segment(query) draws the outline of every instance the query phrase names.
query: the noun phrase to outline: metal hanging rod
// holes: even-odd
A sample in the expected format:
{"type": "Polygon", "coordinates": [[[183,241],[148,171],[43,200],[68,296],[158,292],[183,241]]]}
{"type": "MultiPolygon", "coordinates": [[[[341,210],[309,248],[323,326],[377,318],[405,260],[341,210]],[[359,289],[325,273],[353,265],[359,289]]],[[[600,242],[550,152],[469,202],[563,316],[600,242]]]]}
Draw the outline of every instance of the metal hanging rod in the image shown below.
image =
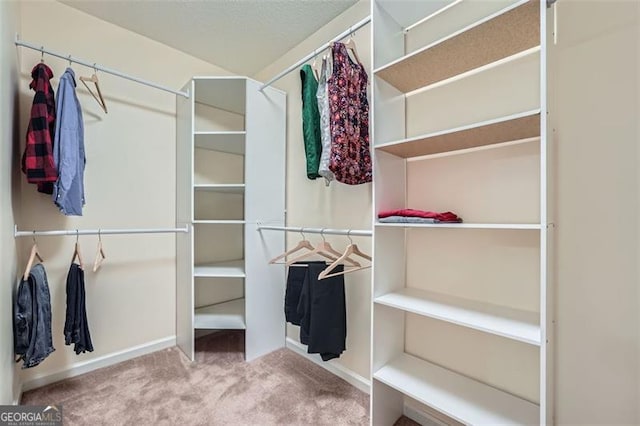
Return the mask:
{"type": "Polygon", "coordinates": [[[296,227],[268,226],[262,225],[258,225],[258,231],[267,230],[285,231],[294,232],[304,233],[325,234],[337,235],[356,236],[372,236],[372,231],[368,230],[335,229],[327,228],[318,228],[296,227]]]}
{"type": "Polygon", "coordinates": [[[310,53],[300,60],[275,76],[258,88],[261,91],[289,73],[316,56],[321,53],[326,49],[330,47],[332,43],[340,40],[353,33],[357,30],[368,24],[371,20],[371,15],[362,20],[332,39],[332,40],[324,44],[319,48],[310,53]]]}
{"type": "Polygon", "coordinates": [[[95,70],[97,70],[148,86],[188,98],[190,97],[189,92],[178,91],[140,78],[125,74],[121,72],[87,61],[67,55],[64,55],[45,48],[42,46],[20,40],[18,34],[16,34],[15,45],[25,47],[39,51],[43,54],[46,54],[86,66],[95,70]]]}
{"type": "Polygon", "coordinates": [[[183,228],[164,228],[116,229],[73,229],[61,230],[39,231],[19,231],[16,224],[14,230],[14,237],[45,236],[66,236],[89,235],[129,234],[145,234],[168,233],[188,233],[189,229],[188,225],[183,228]]]}

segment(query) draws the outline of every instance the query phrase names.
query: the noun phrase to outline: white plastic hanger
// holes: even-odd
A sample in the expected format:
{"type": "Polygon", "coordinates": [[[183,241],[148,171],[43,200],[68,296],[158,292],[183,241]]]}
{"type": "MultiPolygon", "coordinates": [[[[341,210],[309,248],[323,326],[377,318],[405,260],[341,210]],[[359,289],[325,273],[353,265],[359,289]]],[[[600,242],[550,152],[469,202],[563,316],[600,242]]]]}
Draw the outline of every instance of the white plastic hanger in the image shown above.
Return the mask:
{"type": "Polygon", "coordinates": [[[93,272],[96,272],[100,267],[102,263],[106,258],[106,256],[104,252],[101,237],[101,232],[102,231],[98,230],[98,235],[99,239],[98,244],[97,251],[93,267],[93,272]]]}
{"type": "Polygon", "coordinates": [[[334,269],[346,259],[353,254],[361,257],[371,262],[372,258],[367,254],[362,252],[353,241],[348,233],[347,235],[351,243],[345,250],[345,252],[335,261],[325,269],[318,275],[318,280],[322,279],[346,274],[360,270],[370,268],[371,266],[370,264],[365,266],[358,266],[353,268],[345,269],[341,272],[331,273],[334,269]]]}
{"type": "MultiPolygon", "coordinates": [[[[338,259],[342,254],[334,249],[326,240],[323,233],[324,231],[324,227],[321,231],[322,243],[319,244],[311,251],[303,254],[286,262],[286,266],[290,266],[294,263],[315,255],[320,255],[328,258],[332,260],[338,259]]],[[[345,262],[349,263],[354,266],[361,266],[358,262],[349,258],[345,258],[345,262]]]]}
{"type": "Polygon", "coordinates": [[[74,247],[74,251],[71,263],[75,263],[74,262],[77,258],[80,269],[84,269],[83,259],[82,258],[79,245],[79,232],[80,231],[76,230],[76,242],[74,247]]]}
{"type": "Polygon", "coordinates": [[[28,280],[31,269],[36,258],[41,262],[43,262],[43,258],[41,256],[38,251],[37,243],[35,237],[35,231],[34,231],[33,239],[33,243],[28,261],[23,275],[23,279],[28,280]]]}

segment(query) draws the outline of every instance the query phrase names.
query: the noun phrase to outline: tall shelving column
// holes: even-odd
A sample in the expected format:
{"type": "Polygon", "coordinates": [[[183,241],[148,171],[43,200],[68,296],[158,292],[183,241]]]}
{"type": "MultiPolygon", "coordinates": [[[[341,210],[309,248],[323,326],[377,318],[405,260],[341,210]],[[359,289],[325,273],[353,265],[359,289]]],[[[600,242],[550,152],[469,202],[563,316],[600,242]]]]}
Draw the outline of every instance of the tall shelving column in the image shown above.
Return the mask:
{"type": "Polygon", "coordinates": [[[538,1],[461,2],[454,5],[448,0],[407,4],[390,0],[372,1],[374,53],[374,187],[376,212],[402,208],[456,212],[466,220],[464,224],[375,224],[372,377],[372,424],[390,425],[403,413],[406,404],[421,403],[436,416],[441,415],[465,424],[552,424],[549,354],[550,306],[547,271],[548,222],[547,205],[546,4],[538,1]]]}
{"type": "Polygon", "coordinates": [[[178,99],[177,154],[177,223],[189,223],[194,232],[177,240],[177,343],[189,357],[194,360],[194,330],[245,329],[245,358],[249,360],[282,346],[284,342],[283,314],[277,303],[283,298],[284,272],[276,268],[268,268],[265,247],[284,247],[284,238],[275,237],[265,245],[255,230],[257,221],[284,222],[284,170],[285,96],[274,88],[259,92],[257,82],[245,77],[195,77],[186,87],[192,95],[188,100],[178,99]]]}

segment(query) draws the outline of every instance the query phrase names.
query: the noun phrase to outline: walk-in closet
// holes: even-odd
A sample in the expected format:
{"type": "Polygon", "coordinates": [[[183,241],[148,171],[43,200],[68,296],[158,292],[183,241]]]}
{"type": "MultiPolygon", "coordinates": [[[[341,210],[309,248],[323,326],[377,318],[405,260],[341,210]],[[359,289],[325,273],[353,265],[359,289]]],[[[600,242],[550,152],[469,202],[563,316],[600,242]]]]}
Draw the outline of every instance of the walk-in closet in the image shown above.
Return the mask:
{"type": "Polygon", "coordinates": [[[206,0],[202,1],[2,0],[0,10],[0,301],[0,424],[279,425],[640,425],[640,151],[640,2],[636,0],[206,0]]]}

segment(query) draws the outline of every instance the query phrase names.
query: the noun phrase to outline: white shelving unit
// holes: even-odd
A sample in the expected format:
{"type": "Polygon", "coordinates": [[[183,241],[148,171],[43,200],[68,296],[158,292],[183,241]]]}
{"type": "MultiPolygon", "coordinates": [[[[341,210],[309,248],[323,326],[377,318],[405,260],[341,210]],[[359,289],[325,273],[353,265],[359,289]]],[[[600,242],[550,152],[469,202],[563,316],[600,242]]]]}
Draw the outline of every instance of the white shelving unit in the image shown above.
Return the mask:
{"type": "Polygon", "coordinates": [[[284,269],[268,267],[265,247],[284,251],[284,235],[260,235],[255,228],[255,222],[266,220],[284,223],[284,209],[286,106],[285,94],[271,87],[259,92],[259,83],[246,77],[195,77],[184,87],[192,96],[188,99],[177,99],[177,223],[191,225],[193,232],[177,239],[177,341],[182,350],[194,360],[194,329],[232,329],[245,330],[245,358],[251,360],[284,345],[284,316],[281,306],[284,295],[284,269]]]}
{"type": "Polygon", "coordinates": [[[445,0],[421,3],[373,0],[372,9],[374,62],[373,87],[374,204],[377,212],[407,208],[436,211],[453,211],[464,219],[464,223],[415,224],[374,222],[374,273],[372,341],[372,425],[392,425],[403,413],[408,399],[415,400],[459,423],[470,424],[552,424],[550,347],[552,322],[547,259],[549,228],[547,185],[547,13],[546,2],[531,0],[498,0],[494,2],[456,2],[445,0]],[[472,357],[482,353],[482,363],[472,357]]]}

